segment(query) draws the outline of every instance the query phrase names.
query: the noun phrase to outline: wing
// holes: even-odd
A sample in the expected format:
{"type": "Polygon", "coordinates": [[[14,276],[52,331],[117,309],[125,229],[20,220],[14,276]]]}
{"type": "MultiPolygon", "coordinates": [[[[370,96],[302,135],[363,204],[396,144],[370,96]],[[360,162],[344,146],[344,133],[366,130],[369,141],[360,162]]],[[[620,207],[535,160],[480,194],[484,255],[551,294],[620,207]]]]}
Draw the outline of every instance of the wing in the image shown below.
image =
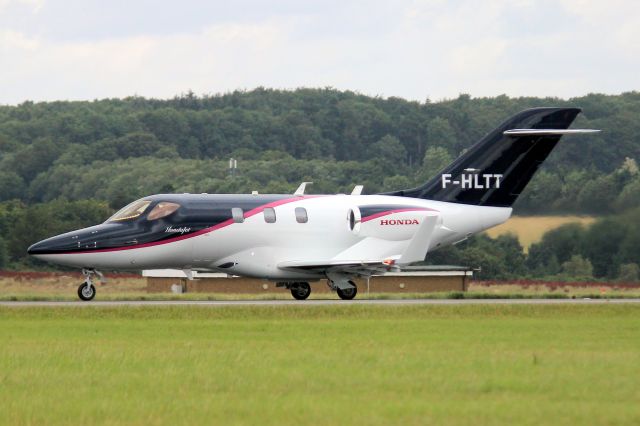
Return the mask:
{"type": "Polygon", "coordinates": [[[350,260],[328,261],[292,261],[282,262],[277,265],[280,269],[295,271],[306,271],[320,273],[334,272],[366,276],[388,272],[392,270],[398,270],[394,259],[388,259],[384,260],[350,260]]]}
{"type": "Polygon", "coordinates": [[[277,265],[280,269],[299,271],[301,270],[329,274],[352,274],[366,276],[399,270],[399,266],[421,261],[425,259],[438,219],[437,215],[425,217],[422,223],[402,253],[383,259],[368,259],[363,260],[347,259],[336,259],[316,261],[288,261],[282,262],[277,265]]]}

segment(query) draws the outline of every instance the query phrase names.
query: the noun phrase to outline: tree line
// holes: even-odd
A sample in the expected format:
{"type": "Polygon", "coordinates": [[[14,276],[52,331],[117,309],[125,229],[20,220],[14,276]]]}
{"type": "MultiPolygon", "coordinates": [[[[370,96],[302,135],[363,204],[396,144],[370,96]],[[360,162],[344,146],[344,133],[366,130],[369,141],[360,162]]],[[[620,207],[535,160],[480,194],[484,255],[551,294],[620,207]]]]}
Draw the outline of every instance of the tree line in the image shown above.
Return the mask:
{"type": "Polygon", "coordinates": [[[620,214],[601,218],[592,224],[568,223],[545,233],[540,242],[532,244],[526,254],[517,238],[512,234],[501,235],[494,239],[484,234],[478,235],[463,243],[434,252],[426,258],[429,264],[463,265],[477,268],[475,276],[481,279],[519,279],[526,278],[552,280],[589,281],[599,280],[632,283],[640,281],[640,209],[636,208],[620,214]]]}
{"type": "Polygon", "coordinates": [[[314,192],[343,192],[355,184],[364,184],[368,193],[400,189],[422,183],[473,143],[513,113],[534,106],[580,106],[584,110],[574,126],[600,128],[604,132],[588,137],[565,137],[516,204],[516,213],[612,213],[640,204],[640,178],[634,165],[640,153],[640,92],[631,92],[616,96],[590,95],[569,100],[550,98],[472,98],[464,94],[453,100],[416,102],[395,98],[369,97],[352,92],[329,89],[270,90],[261,88],[251,91],[199,97],[189,93],[167,100],[148,99],[136,97],[79,102],[24,103],[16,106],[0,106],[0,201],[19,199],[27,203],[43,202],[63,196],[70,200],[93,198],[107,200],[110,205],[162,190],[213,192],[261,190],[265,192],[291,190],[302,180],[315,181],[314,192]],[[239,160],[239,178],[228,179],[226,165],[230,156],[239,160]]]}
{"type": "MultiPolygon", "coordinates": [[[[573,223],[561,226],[546,233],[540,242],[533,244],[527,254],[514,235],[502,235],[493,239],[483,233],[455,246],[446,247],[428,254],[426,263],[442,265],[462,265],[478,269],[474,275],[480,279],[515,279],[528,278],[562,280],[597,280],[638,282],[640,273],[640,207],[617,215],[602,217],[589,226],[573,223]]],[[[27,205],[17,200],[0,202],[0,268],[39,268],[52,267],[27,256],[26,251],[30,244],[54,235],[103,222],[115,211],[104,201],[90,200],[68,201],[62,197],[49,202],[27,205]]]]}
{"type": "MultiPolygon", "coordinates": [[[[16,106],[0,106],[0,266],[39,266],[25,256],[29,244],[52,235],[103,221],[115,210],[144,195],[172,192],[247,193],[256,189],[262,193],[290,193],[303,181],[313,181],[309,193],[349,193],[355,184],[364,184],[366,194],[414,187],[426,181],[477,140],[515,112],[535,106],[576,106],[584,108],[573,127],[601,128],[603,133],[587,137],[565,137],[515,204],[515,214],[571,213],[605,215],[637,222],[628,212],[637,212],[640,205],[640,176],[636,160],[640,153],[640,92],[609,96],[593,94],[569,100],[550,98],[472,98],[466,94],[452,100],[415,102],[397,98],[378,98],[329,88],[286,91],[262,89],[201,97],[190,93],[164,100],[135,97],[81,102],[25,102],[16,106]],[[238,160],[238,170],[232,177],[227,167],[230,156],[238,160]]],[[[465,244],[432,254],[436,261],[482,267],[481,277],[492,278],[522,276],[559,276],[581,270],[598,279],[612,279],[632,273],[639,260],[631,257],[620,247],[634,247],[632,242],[623,243],[638,231],[617,219],[611,219],[621,226],[559,229],[525,254],[513,237],[475,237],[465,244]],[[593,254],[592,242],[596,232],[609,236],[615,247],[604,245],[618,257],[603,259],[603,254],[593,254]],[[557,239],[572,250],[553,255],[557,239]]]]}

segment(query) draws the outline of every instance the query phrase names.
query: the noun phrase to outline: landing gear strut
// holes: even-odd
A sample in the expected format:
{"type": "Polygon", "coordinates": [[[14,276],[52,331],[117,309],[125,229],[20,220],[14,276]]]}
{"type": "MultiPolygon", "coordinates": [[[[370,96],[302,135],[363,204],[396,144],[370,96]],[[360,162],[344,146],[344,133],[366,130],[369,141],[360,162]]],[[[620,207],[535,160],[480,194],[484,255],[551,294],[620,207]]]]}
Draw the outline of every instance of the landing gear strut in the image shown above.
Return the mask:
{"type": "Polygon", "coordinates": [[[293,297],[298,300],[304,300],[308,298],[311,292],[311,288],[308,282],[295,282],[290,285],[290,290],[293,297]]]}
{"type": "Polygon", "coordinates": [[[93,299],[96,294],[96,289],[92,277],[94,275],[98,275],[101,281],[103,280],[103,275],[99,272],[95,270],[91,269],[83,269],[82,272],[86,280],[78,287],[77,293],[80,299],[84,301],[89,301],[93,299]]]}

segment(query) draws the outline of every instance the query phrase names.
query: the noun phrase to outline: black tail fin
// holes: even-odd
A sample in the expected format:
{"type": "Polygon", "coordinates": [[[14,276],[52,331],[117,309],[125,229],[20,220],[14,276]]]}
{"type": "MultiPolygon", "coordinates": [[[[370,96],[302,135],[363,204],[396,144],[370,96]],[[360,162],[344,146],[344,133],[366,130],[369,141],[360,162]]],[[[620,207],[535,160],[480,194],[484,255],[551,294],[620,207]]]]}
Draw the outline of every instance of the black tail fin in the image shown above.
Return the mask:
{"type": "Polygon", "coordinates": [[[475,205],[508,207],[512,205],[540,166],[555,146],[565,132],[559,131],[568,128],[581,110],[577,108],[536,108],[523,111],[510,118],[466,151],[452,163],[425,184],[417,188],[387,193],[383,195],[401,196],[475,205]]]}

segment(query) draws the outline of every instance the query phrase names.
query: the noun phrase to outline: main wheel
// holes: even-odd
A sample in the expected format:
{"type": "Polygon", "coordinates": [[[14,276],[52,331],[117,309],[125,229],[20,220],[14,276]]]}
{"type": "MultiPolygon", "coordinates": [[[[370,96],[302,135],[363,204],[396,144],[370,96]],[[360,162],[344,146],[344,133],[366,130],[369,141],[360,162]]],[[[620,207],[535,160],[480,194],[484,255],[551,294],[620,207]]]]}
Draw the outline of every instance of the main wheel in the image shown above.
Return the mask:
{"type": "Polygon", "coordinates": [[[354,287],[346,289],[344,289],[336,288],[336,291],[339,297],[344,300],[350,300],[354,299],[357,293],[357,288],[354,282],[353,281],[349,281],[349,283],[353,285],[354,287]]]}
{"type": "Polygon", "coordinates": [[[95,286],[89,284],[85,282],[81,284],[78,288],[78,292],[77,292],[80,299],[84,301],[88,301],[92,300],[95,296],[96,292],[95,286]]]}
{"type": "Polygon", "coordinates": [[[308,298],[311,292],[311,288],[308,282],[297,282],[292,284],[290,289],[293,297],[298,300],[304,300],[308,298]]]}

